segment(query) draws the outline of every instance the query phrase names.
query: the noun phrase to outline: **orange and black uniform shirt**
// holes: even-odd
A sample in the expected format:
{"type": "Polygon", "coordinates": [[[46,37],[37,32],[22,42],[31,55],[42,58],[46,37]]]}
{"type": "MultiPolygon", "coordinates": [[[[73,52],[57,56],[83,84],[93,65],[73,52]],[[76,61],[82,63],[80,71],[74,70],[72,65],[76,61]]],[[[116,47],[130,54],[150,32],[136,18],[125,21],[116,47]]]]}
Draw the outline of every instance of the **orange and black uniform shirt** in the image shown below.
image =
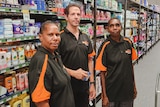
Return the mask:
{"type": "Polygon", "coordinates": [[[121,36],[120,42],[117,43],[116,41],[112,40],[110,36],[102,43],[102,44],[100,48],[99,49],[98,56],[97,56],[95,69],[98,70],[102,71],[100,72],[106,71],[107,73],[105,80],[106,86],[106,92],[110,102],[123,101],[133,100],[133,96],[134,82],[133,75],[132,60],[133,60],[137,59],[137,55],[132,45],[132,42],[127,38],[121,36]]]}
{"type": "MultiPolygon", "coordinates": [[[[91,42],[88,36],[85,34],[81,32],[80,32],[78,41],[75,36],[65,28],[62,32],[61,35],[61,41],[58,49],[59,53],[61,56],[64,66],[70,69],[76,70],[80,68],[81,68],[86,71],[88,71],[88,57],[93,57],[95,55],[95,51],[93,50],[91,42]]],[[[87,82],[81,81],[83,80],[78,80],[72,77],[72,81],[71,81],[73,89],[77,91],[83,91],[87,89],[89,89],[89,85],[87,80],[87,82]]]]}
{"type": "Polygon", "coordinates": [[[35,55],[32,58],[29,67],[29,91],[31,99],[31,107],[36,107],[34,102],[39,102],[43,101],[48,100],[49,102],[50,107],[75,107],[73,94],[70,82],[70,77],[64,69],[60,57],[56,52],[55,55],[54,55],[48,51],[44,48],[40,46],[37,51],[35,55]]]}

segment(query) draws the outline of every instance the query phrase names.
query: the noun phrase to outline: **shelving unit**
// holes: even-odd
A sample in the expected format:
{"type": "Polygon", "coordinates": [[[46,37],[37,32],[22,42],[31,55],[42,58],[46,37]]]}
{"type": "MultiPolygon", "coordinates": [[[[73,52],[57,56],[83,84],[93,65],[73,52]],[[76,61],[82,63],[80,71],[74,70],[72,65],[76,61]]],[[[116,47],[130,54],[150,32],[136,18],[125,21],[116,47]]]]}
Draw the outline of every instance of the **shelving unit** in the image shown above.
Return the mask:
{"type": "MultiPolygon", "coordinates": [[[[137,49],[138,57],[139,57],[137,61],[147,53],[152,47],[153,45],[154,47],[155,43],[157,43],[158,40],[159,42],[159,36],[158,29],[159,25],[157,23],[156,25],[153,23],[159,22],[155,19],[159,19],[154,17],[157,17],[155,16],[159,17],[160,12],[158,12],[149,8],[149,7],[143,5],[136,2],[137,1],[130,0],[126,0],[124,6],[125,14],[124,18],[126,18],[125,20],[127,20],[127,9],[128,10],[132,8],[134,10],[135,10],[138,15],[137,24],[138,24],[137,29],[137,35],[133,35],[130,37],[134,44],[136,49],[137,49]],[[156,30],[153,30],[154,29],[156,30]]],[[[126,27],[128,29],[126,22],[124,23],[124,32],[126,31],[126,27]]],[[[125,36],[128,36],[126,35],[128,34],[124,33],[125,36]]]]}
{"type": "MultiPolygon", "coordinates": [[[[47,19],[56,19],[57,17],[56,13],[55,12],[47,11],[30,10],[22,9],[19,7],[13,7],[15,8],[7,7],[0,7],[0,14],[1,18],[7,18],[20,19],[24,19],[25,16],[24,15],[26,14],[30,17],[28,18],[32,18],[36,20],[36,22],[40,21],[42,22],[47,19]],[[39,17],[40,16],[42,17],[39,17]]],[[[17,48],[18,47],[22,45],[24,49],[24,45],[25,45],[32,42],[37,42],[38,40],[38,36],[36,35],[24,35],[23,33],[23,36],[19,36],[7,37],[0,37],[0,48],[1,50],[5,49],[5,50],[9,48],[9,49],[11,48],[12,49],[12,44],[14,45],[13,47],[17,48]]],[[[19,70],[24,68],[24,69],[29,66],[29,61],[28,59],[24,59],[25,61],[24,63],[20,63],[18,60],[19,63],[15,64],[12,64],[16,62],[12,61],[14,62],[11,61],[12,65],[8,66],[4,68],[0,69],[0,75],[4,76],[5,75],[11,75],[10,72],[12,71],[19,72],[19,70]]],[[[25,89],[17,89],[17,91],[11,90],[13,91],[7,92],[7,93],[0,96],[0,105],[4,104],[13,99],[21,95],[21,94],[28,93],[28,88],[23,88],[25,89]]],[[[18,53],[18,52],[19,51],[15,52],[18,53]]],[[[26,53],[22,54],[25,55],[25,54],[26,53]]],[[[3,55],[2,57],[4,57],[3,55]]]]}

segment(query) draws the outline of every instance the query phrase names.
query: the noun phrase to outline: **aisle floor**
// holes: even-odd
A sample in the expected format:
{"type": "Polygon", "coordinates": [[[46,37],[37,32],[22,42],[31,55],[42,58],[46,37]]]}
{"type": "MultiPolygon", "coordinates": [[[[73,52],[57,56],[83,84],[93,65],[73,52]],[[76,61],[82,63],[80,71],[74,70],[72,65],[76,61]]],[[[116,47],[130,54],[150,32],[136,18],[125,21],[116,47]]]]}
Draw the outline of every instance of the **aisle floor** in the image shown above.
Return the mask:
{"type": "MultiPolygon", "coordinates": [[[[160,42],[159,42],[149,50],[146,55],[143,56],[134,67],[135,74],[135,78],[137,89],[138,92],[137,97],[134,102],[134,107],[155,107],[155,89],[156,79],[159,72],[160,74],[160,42]]],[[[101,99],[96,105],[96,107],[102,107],[101,104],[101,99]]],[[[158,102],[160,102],[160,99],[158,99],[158,102]]],[[[160,105],[156,106],[159,107],[160,107],[160,105]]]]}

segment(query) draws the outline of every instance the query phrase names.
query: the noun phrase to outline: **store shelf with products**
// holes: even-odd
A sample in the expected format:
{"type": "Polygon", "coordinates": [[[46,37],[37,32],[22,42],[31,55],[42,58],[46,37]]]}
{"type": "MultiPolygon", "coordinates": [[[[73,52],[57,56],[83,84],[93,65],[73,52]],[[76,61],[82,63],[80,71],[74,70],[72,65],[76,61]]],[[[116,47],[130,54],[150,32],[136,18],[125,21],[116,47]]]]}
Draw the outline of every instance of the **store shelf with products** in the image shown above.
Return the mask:
{"type": "Polygon", "coordinates": [[[27,62],[20,64],[9,67],[3,68],[5,69],[0,69],[0,74],[12,71],[12,70],[16,70],[24,67],[28,67],[29,63],[30,62],[27,62]]]}
{"type": "Polygon", "coordinates": [[[0,105],[5,103],[11,100],[12,99],[17,97],[21,95],[21,94],[28,93],[29,89],[28,91],[28,88],[21,91],[18,91],[14,93],[10,93],[9,95],[4,97],[4,98],[0,100],[0,105]]]}
{"type": "MultiPolygon", "coordinates": [[[[126,0],[124,5],[125,15],[124,17],[126,21],[124,26],[125,36],[130,38],[134,44],[138,54],[139,59],[145,55],[150,48],[159,40],[158,31],[158,24],[157,26],[155,25],[154,27],[153,23],[160,22],[156,21],[159,19],[157,18],[153,18],[159,16],[160,12],[156,12],[158,11],[152,8],[154,7],[148,5],[146,2],[137,1],[131,0],[126,0]],[[132,21],[133,19],[128,18],[126,17],[131,16],[129,12],[128,14],[128,11],[133,12],[131,13],[137,14],[137,19],[134,20],[136,24],[137,24],[137,34],[135,33],[137,35],[132,35],[133,34],[129,32],[135,32],[130,28],[129,30],[128,26],[128,22],[130,24],[132,23],[128,21],[128,20],[132,21]],[[132,34],[130,35],[132,36],[128,36],[128,34],[132,34]],[[154,29],[156,30],[153,30],[154,29]]],[[[134,30],[136,31],[136,27],[134,30]]]]}
{"type": "Polygon", "coordinates": [[[13,6],[13,4],[5,4],[5,2],[2,6],[2,1],[0,1],[0,17],[1,15],[0,24],[0,54],[1,58],[0,65],[0,105],[6,106],[4,105],[8,103],[9,102],[14,102],[12,101],[15,97],[15,99],[19,99],[19,98],[23,93],[27,93],[28,91],[28,79],[27,74],[28,76],[28,70],[27,72],[26,67],[28,68],[30,59],[36,51],[35,48],[38,43],[38,36],[37,36],[41,22],[42,22],[47,19],[51,19],[52,20],[58,16],[54,12],[50,11],[36,10],[29,10],[21,5],[13,6]]]}

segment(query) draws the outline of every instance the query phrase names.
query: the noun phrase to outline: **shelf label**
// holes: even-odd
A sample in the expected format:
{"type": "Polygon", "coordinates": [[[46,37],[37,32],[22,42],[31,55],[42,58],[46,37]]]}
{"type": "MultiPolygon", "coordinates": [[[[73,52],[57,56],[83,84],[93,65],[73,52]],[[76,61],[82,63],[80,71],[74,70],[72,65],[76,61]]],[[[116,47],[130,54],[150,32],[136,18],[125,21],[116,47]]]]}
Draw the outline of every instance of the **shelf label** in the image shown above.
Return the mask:
{"type": "Polygon", "coordinates": [[[34,39],[31,37],[27,38],[30,39],[34,39]]]}
{"type": "Polygon", "coordinates": [[[15,39],[18,41],[19,41],[23,40],[20,38],[15,39]]]}
{"type": "Polygon", "coordinates": [[[12,42],[14,40],[10,39],[7,39],[7,42],[12,42]]]}
{"type": "Polygon", "coordinates": [[[42,11],[38,11],[39,14],[43,14],[43,12],[42,11]]]}
{"type": "Polygon", "coordinates": [[[19,97],[18,96],[18,95],[14,95],[13,98],[19,97]]]}
{"type": "Polygon", "coordinates": [[[6,71],[6,69],[5,69],[1,71],[1,73],[5,73],[6,71]]]}
{"type": "Polygon", "coordinates": [[[0,104],[3,104],[4,102],[5,101],[1,101],[0,104]]]}
{"type": "Polygon", "coordinates": [[[0,11],[4,11],[3,12],[6,10],[1,8],[0,7],[0,11]]]}
{"type": "Polygon", "coordinates": [[[22,67],[25,67],[26,65],[27,64],[22,64],[22,67]]]}
{"type": "Polygon", "coordinates": [[[18,12],[15,10],[11,10],[11,12],[18,12]]]}
{"type": "Polygon", "coordinates": [[[6,102],[12,99],[10,98],[12,97],[10,97],[6,99],[6,102]]]}
{"type": "Polygon", "coordinates": [[[35,13],[35,11],[30,11],[30,13],[35,13]]]}
{"type": "Polygon", "coordinates": [[[48,13],[51,15],[54,13],[50,12],[48,13]]]}
{"type": "Polygon", "coordinates": [[[15,66],[14,69],[19,69],[19,66],[15,66]]]}
{"type": "Polygon", "coordinates": [[[27,90],[24,90],[22,93],[22,94],[27,93],[27,90]]]}

